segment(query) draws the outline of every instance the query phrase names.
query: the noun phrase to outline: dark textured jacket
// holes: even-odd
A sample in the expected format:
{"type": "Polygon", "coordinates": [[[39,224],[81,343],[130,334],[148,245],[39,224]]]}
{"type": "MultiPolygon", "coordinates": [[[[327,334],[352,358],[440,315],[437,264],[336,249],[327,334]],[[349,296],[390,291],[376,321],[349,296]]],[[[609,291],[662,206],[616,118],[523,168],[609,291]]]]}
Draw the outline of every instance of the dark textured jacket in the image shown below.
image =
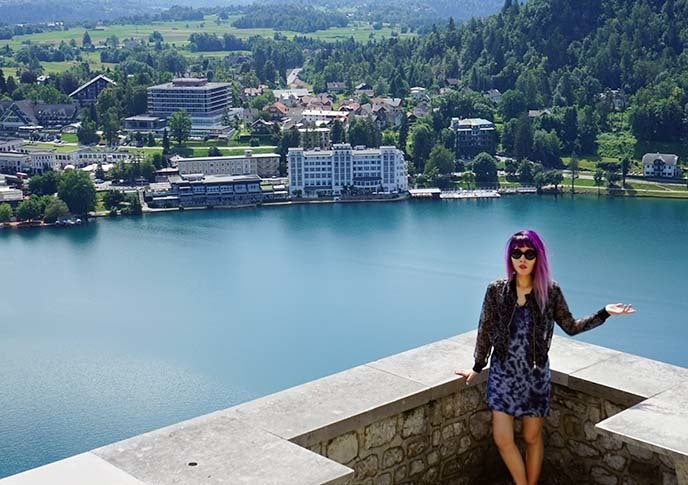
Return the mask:
{"type": "MultiPolygon", "coordinates": [[[[577,320],[571,314],[562,292],[557,283],[553,282],[549,291],[544,314],[541,310],[532,292],[526,296],[526,305],[533,321],[532,330],[527,354],[528,362],[537,367],[542,367],[546,364],[551,343],[555,321],[568,335],[574,335],[601,325],[609,317],[609,313],[603,308],[593,315],[577,320]]],[[[504,359],[508,354],[510,334],[510,326],[517,304],[516,281],[503,279],[489,283],[485,296],[481,313],[474,356],[475,360],[474,371],[480,372],[487,364],[491,348],[497,358],[504,359]]]]}

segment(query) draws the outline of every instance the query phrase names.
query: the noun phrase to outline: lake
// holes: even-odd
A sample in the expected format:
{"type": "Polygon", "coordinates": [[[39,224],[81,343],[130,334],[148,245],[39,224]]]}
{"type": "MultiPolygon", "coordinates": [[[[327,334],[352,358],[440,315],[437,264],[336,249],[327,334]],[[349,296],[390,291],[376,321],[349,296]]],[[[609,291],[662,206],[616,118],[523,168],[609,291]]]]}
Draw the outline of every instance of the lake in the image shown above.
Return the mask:
{"type": "Polygon", "coordinates": [[[77,228],[16,231],[0,230],[1,317],[0,330],[0,478],[156,428],[233,405],[398,352],[473,329],[476,324],[487,282],[503,276],[503,249],[509,235],[522,228],[535,228],[547,242],[552,269],[575,316],[586,316],[609,302],[631,302],[639,313],[610,321],[577,339],[688,367],[687,285],[688,202],[668,200],[519,196],[480,200],[419,201],[361,204],[325,204],[234,210],[191,211],[96,221],[77,228]]]}

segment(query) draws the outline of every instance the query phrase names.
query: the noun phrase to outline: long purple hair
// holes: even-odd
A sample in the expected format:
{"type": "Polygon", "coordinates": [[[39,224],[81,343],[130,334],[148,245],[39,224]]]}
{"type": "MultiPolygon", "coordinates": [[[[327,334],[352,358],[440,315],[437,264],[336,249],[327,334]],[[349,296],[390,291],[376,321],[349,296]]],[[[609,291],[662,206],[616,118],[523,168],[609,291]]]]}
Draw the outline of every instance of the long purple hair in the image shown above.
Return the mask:
{"type": "Polygon", "coordinates": [[[537,254],[536,263],[533,270],[533,289],[536,300],[542,312],[544,313],[550,287],[552,283],[545,245],[543,241],[535,231],[531,230],[522,230],[512,235],[506,246],[506,251],[505,258],[507,278],[510,282],[516,275],[511,259],[510,254],[514,248],[527,247],[536,250],[537,254]]]}

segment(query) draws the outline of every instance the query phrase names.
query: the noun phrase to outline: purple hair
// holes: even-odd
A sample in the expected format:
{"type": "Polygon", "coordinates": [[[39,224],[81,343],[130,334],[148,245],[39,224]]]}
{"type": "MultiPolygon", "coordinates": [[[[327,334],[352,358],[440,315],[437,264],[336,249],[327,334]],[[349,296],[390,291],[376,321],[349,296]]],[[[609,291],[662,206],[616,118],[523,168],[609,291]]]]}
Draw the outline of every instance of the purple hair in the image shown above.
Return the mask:
{"type": "Polygon", "coordinates": [[[533,271],[533,289],[536,300],[542,312],[544,313],[550,287],[552,282],[546,252],[545,244],[537,233],[532,230],[522,230],[512,235],[506,246],[506,252],[505,257],[507,277],[509,282],[515,277],[515,271],[511,260],[510,253],[514,248],[523,247],[527,247],[536,250],[537,254],[536,262],[533,271]]]}

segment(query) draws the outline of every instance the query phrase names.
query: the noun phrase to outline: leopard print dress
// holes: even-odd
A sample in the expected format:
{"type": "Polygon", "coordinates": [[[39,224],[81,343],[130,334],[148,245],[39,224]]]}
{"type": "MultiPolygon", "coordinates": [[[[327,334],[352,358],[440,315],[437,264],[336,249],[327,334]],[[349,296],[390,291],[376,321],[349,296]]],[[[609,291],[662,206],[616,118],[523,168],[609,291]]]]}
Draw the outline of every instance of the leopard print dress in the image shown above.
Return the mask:
{"type": "Polygon", "coordinates": [[[551,376],[548,360],[544,367],[535,367],[527,361],[527,352],[533,323],[528,310],[525,306],[517,306],[511,323],[509,349],[507,357],[503,360],[498,358],[493,354],[491,359],[487,387],[487,404],[489,409],[506,413],[515,417],[544,417],[549,415],[551,386],[551,376]]]}

